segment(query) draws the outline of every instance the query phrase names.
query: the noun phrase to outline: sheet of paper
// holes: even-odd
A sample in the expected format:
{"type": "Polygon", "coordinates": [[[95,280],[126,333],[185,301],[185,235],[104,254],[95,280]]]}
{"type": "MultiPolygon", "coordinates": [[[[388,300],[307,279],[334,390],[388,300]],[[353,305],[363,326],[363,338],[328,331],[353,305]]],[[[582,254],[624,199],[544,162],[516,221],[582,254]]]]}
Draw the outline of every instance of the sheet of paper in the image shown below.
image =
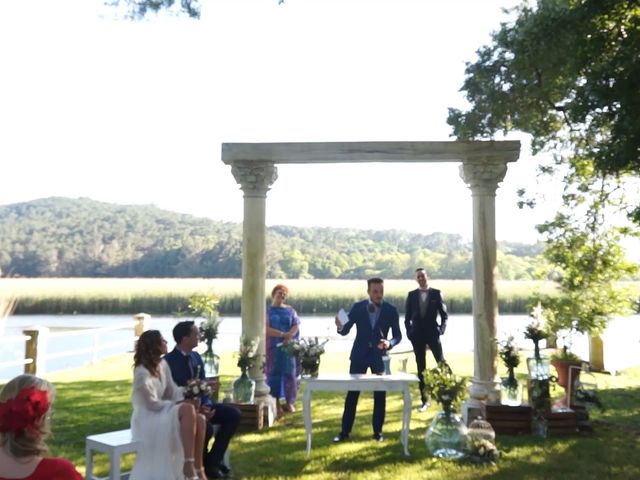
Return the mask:
{"type": "Polygon", "coordinates": [[[341,326],[344,326],[349,320],[348,316],[345,310],[344,309],[340,309],[340,310],[338,313],[338,318],[341,324],[341,326]]]}

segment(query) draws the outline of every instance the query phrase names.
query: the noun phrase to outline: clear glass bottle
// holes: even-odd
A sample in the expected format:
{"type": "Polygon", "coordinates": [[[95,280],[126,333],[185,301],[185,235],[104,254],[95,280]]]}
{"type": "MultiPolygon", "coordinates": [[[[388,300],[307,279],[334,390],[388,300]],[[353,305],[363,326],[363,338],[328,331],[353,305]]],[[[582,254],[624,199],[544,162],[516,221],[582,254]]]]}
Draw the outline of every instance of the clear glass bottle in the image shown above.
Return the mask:
{"type": "Polygon", "coordinates": [[[512,368],[510,368],[508,376],[502,379],[501,386],[501,402],[503,405],[514,406],[519,406],[522,402],[522,394],[523,390],[522,385],[517,379],[512,368]]]}
{"type": "Polygon", "coordinates": [[[233,397],[234,403],[254,403],[255,393],[255,381],[248,376],[246,369],[243,369],[240,377],[237,378],[233,383],[233,397]]]}
{"type": "Polygon", "coordinates": [[[425,436],[425,441],[426,447],[432,456],[441,458],[456,459],[463,457],[467,448],[467,428],[458,415],[449,408],[444,406],[445,410],[437,413],[427,430],[425,436]]]}

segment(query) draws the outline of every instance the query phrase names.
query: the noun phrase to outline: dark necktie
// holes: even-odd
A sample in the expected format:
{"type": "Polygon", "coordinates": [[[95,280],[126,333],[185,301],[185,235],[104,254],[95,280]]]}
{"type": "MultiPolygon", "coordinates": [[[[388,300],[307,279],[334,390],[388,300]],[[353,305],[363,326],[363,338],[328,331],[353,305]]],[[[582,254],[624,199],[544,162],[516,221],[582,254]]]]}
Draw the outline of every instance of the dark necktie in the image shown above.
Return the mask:
{"type": "Polygon", "coordinates": [[[189,355],[185,355],[185,359],[189,373],[190,377],[188,378],[193,379],[194,377],[194,371],[193,366],[191,360],[191,356],[189,355]]]}

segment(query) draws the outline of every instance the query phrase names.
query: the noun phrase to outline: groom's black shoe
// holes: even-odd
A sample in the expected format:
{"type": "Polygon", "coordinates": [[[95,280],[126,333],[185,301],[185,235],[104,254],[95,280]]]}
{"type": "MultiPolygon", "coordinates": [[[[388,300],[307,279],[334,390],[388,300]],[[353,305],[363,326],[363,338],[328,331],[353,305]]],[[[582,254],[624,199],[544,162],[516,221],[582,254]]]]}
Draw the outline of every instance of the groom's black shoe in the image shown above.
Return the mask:
{"type": "Polygon", "coordinates": [[[227,466],[224,464],[220,464],[218,468],[219,468],[220,472],[224,474],[225,476],[229,477],[231,474],[231,469],[227,466]]]}
{"type": "Polygon", "coordinates": [[[209,480],[214,479],[221,479],[228,478],[228,476],[224,474],[220,468],[218,467],[213,467],[211,468],[205,468],[205,473],[209,480]]]}
{"type": "Polygon", "coordinates": [[[343,442],[349,439],[349,435],[348,434],[340,433],[340,434],[334,437],[333,440],[334,443],[338,443],[343,442]]]}
{"type": "Polygon", "coordinates": [[[372,439],[377,442],[383,442],[384,440],[384,438],[382,434],[380,433],[375,433],[372,435],[372,439]]]}

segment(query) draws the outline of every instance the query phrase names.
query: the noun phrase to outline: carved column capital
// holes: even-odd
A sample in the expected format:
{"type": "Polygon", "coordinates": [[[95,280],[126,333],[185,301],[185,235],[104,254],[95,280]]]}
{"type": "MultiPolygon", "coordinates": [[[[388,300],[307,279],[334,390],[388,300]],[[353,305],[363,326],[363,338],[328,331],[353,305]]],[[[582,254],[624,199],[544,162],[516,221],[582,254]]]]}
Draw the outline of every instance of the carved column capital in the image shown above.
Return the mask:
{"type": "Polygon", "coordinates": [[[266,197],[266,193],[277,178],[277,169],[273,163],[262,163],[237,161],[232,164],[232,173],[235,179],[247,197],[266,197]]]}
{"type": "Polygon", "coordinates": [[[507,170],[507,166],[505,162],[499,162],[494,161],[483,163],[472,163],[464,162],[460,167],[460,177],[468,184],[471,189],[473,194],[488,195],[495,195],[496,190],[498,185],[504,178],[507,170]]]}

